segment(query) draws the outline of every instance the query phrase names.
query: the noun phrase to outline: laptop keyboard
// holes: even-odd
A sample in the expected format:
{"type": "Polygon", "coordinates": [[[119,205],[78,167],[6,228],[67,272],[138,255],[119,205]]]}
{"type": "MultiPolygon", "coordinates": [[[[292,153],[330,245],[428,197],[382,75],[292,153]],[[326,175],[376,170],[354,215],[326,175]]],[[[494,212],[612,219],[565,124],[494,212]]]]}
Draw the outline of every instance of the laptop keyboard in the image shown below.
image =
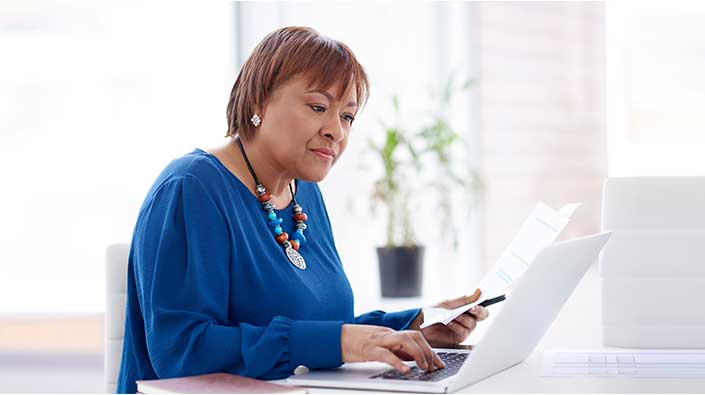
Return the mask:
{"type": "Polygon", "coordinates": [[[447,367],[430,372],[428,372],[414,365],[409,372],[405,373],[400,372],[395,369],[391,369],[369,378],[392,379],[399,380],[422,381],[439,381],[456,374],[470,353],[437,352],[437,354],[447,367]]]}

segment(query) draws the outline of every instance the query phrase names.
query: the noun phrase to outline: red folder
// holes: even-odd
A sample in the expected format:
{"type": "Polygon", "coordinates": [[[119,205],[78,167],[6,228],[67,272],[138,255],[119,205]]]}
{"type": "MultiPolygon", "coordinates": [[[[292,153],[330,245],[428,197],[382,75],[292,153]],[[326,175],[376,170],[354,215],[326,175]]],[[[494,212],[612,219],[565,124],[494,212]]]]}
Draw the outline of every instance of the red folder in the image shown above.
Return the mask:
{"type": "Polygon", "coordinates": [[[307,393],[308,391],[304,388],[291,386],[287,386],[250,378],[226,373],[214,373],[187,377],[153,380],[137,380],[137,392],[147,394],[163,394],[167,393],[184,394],[190,393],[209,394],[230,394],[249,393],[253,394],[266,393],[307,393]]]}

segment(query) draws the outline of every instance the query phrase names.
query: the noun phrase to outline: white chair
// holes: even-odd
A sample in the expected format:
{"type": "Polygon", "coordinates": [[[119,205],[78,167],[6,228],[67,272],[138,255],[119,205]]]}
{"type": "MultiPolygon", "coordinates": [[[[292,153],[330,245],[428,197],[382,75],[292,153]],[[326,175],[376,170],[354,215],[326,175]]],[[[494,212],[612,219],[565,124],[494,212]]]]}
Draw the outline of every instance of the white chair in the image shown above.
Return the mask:
{"type": "Polygon", "coordinates": [[[700,304],[705,298],[705,177],[632,177],[632,178],[607,178],[604,187],[602,221],[603,230],[612,230],[611,238],[601,254],[600,269],[602,288],[602,319],[604,344],[610,346],[643,348],[705,348],[705,308],[700,304]]]}
{"type": "Polygon", "coordinates": [[[127,282],[127,271],[130,244],[113,244],[106,247],[106,312],[104,322],[104,361],[105,393],[116,393],[117,380],[120,366],[124,334],[127,282]]]}

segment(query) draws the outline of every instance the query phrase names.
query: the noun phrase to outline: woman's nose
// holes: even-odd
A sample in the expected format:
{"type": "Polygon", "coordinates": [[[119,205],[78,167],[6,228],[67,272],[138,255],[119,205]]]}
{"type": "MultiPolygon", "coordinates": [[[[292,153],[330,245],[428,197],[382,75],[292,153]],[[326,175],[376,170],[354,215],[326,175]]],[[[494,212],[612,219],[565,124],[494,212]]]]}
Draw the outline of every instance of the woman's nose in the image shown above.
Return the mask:
{"type": "Polygon", "coordinates": [[[342,125],[340,120],[338,119],[326,125],[323,130],[323,135],[332,141],[336,142],[340,141],[344,138],[345,134],[345,130],[343,125],[342,125]]]}

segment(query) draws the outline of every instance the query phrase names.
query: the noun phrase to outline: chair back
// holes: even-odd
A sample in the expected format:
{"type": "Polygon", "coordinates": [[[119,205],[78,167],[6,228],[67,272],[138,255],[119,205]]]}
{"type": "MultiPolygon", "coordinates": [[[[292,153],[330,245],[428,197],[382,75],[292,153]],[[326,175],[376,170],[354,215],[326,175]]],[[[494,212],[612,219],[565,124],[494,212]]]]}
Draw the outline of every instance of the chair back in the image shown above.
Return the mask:
{"type": "Polygon", "coordinates": [[[105,393],[116,393],[117,380],[120,366],[124,334],[126,306],[127,275],[128,259],[130,245],[126,243],[108,245],[106,249],[106,312],[104,322],[104,357],[105,393]]]}

